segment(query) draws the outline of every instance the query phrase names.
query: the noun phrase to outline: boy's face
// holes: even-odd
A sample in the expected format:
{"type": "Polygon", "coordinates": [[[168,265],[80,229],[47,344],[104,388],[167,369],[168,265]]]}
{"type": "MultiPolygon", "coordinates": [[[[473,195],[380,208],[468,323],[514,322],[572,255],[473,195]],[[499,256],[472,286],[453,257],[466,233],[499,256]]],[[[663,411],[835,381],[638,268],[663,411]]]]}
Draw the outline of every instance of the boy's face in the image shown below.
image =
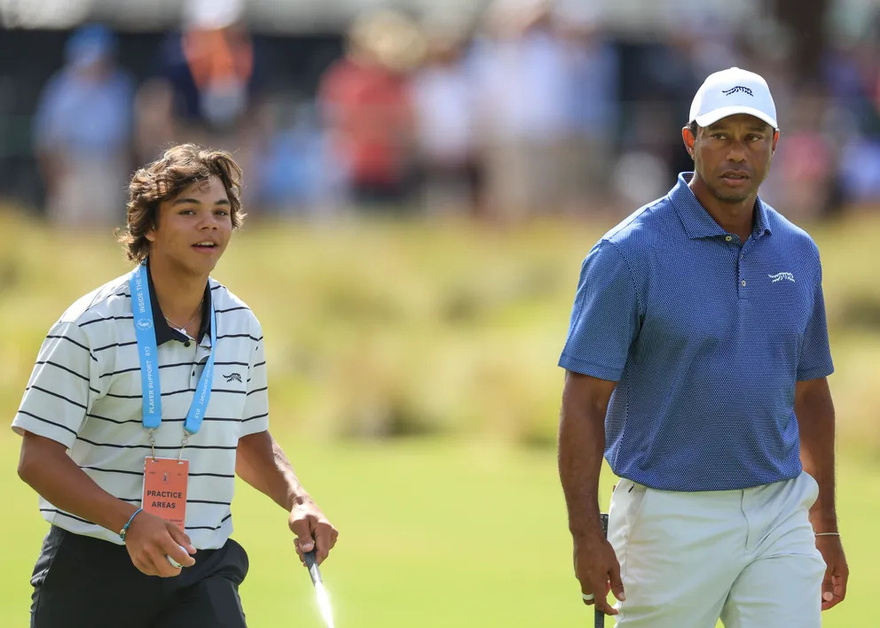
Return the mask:
{"type": "Polygon", "coordinates": [[[175,197],[159,204],[156,226],[145,234],[150,243],[149,253],[151,260],[161,263],[166,263],[188,274],[207,276],[213,269],[228,245],[232,230],[231,207],[225,188],[218,177],[212,176],[207,180],[191,184],[175,197]]]}

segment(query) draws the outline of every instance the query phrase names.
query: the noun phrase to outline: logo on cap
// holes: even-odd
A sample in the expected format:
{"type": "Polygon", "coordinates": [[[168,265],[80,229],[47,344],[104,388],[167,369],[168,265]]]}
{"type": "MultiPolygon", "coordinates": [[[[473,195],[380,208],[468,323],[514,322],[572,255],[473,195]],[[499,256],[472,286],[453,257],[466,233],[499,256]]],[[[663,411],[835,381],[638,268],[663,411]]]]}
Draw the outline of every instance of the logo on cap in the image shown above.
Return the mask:
{"type": "Polygon", "coordinates": [[[750,88],[743,86],[736,86],[728,90],[723,90],[724,94],[729,96],[738,92],[743,92],[750,96],[753,96],[753,92],[750,88]]]}

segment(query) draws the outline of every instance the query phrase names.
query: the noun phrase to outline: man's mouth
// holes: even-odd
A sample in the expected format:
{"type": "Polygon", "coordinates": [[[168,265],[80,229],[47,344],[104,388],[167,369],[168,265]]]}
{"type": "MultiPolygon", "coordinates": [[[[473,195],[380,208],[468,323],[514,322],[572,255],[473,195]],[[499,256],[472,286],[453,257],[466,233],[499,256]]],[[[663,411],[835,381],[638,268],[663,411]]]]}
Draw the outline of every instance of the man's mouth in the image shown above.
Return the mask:
{"type": "Polygon", "coordinates": [[[194,244],[193,247],[206,250],[217,248],[217,244],[212,241],[203,241],[194,244]]]}
{"type": "Polygon", "coordinates": [[[739,171],[729,171],[722,173],[721,178],[729,182],[735,182],[744,181],[750,178],[748,173],[739,171]]]}

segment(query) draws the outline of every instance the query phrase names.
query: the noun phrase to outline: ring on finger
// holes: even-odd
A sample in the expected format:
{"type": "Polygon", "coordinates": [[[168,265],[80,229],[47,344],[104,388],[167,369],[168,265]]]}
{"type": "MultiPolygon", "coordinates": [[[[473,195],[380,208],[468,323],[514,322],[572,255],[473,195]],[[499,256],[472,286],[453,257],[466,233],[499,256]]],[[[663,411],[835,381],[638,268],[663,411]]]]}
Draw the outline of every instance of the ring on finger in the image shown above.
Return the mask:
{"type": "Polygon", "coordinates": [[[589,594],[585,593],[582,593],[582,597],[585,602],[593,602],[594,600],[594,594],[590,593],[589,594]]]}

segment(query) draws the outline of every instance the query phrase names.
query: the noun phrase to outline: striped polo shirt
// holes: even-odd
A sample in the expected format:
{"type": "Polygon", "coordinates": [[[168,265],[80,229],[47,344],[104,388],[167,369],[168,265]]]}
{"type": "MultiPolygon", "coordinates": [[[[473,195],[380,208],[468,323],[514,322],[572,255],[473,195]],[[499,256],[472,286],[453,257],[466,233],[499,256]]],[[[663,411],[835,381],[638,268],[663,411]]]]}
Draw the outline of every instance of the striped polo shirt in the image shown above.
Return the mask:
{"type": "MultiPolygon", "coordinates": [[[[142,423],[142,384],[129,287],[130,274],[123,275],[75,302],[52,327],[44,341],[12,427],[19,435],[26,431],[60,442],[67,447],[71,458],[103,489],[124,501],[140,507],[142,501],[144,460],[151,452],[149,436],[142,423]]],[[[261,326],[250,309],[218,282],[209,278],[203,312],[213,303],[216,315],[217,347],[212,349],[207,315],[197,342],[170,328],[161,313],[151,280],[149,284],[157,339],[163,421],[154,435],[156,457],[177,457],[181,452],[183,425],[207,358],[213,349],[215,356],[212,390],[200,431],[190,436],[181,456],[190,461],[185,528],[196,549],[221,548],[233,530],[231,504],[233,496],[237,442],[242,436],[268,430],[267,377],[261,326]]],[[[40,512],[48,522],[69,531],[122,544],[117,531],[107,529],[59,509],[40,497],[40,512]]]]}
{"type": "Polygon", "coordinates": [[[604,236],[590,251],[583,264],[568,335],[559,365],[569,370],[618,383],[610,400],[606,417],[605,456],[615,474],[656,489],[686,491],[739,489],[792,478],[801,473],[798,426],[793,407],[796,381],[827,377],[833,370],[828,341],[818,248],[807,234],[758,198],[752,232],[744,243],[715,223],[687,186],[692,173],[683,173],[668,195],[640,209],[604,236]]]}

